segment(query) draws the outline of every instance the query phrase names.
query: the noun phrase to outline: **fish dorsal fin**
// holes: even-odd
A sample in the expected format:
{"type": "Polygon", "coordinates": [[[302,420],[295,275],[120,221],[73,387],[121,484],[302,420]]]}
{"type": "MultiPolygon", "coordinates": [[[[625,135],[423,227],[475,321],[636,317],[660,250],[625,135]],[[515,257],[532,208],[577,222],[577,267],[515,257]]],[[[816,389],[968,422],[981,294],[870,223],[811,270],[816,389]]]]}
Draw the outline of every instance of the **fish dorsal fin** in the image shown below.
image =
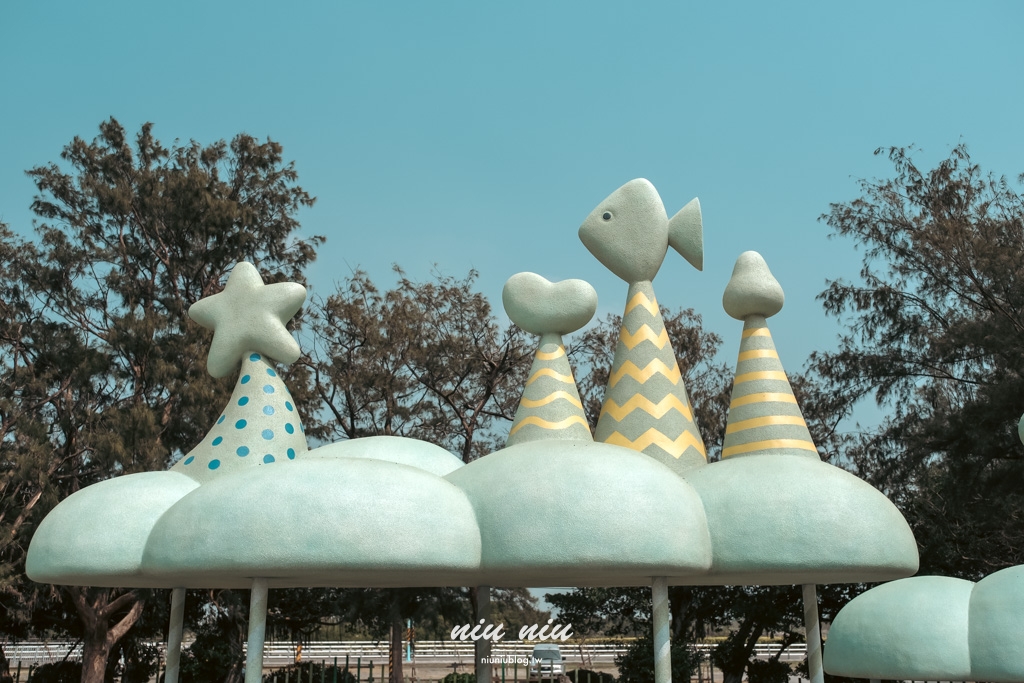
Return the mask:
{"type": "Polygon", "coordinates": [[[699,199],[695,197],[669,220],[668,229],[668,241],[670,246],[699,271],[703,271],[703,262],[704,258],[703,243],[702,215],[699,199]]]}

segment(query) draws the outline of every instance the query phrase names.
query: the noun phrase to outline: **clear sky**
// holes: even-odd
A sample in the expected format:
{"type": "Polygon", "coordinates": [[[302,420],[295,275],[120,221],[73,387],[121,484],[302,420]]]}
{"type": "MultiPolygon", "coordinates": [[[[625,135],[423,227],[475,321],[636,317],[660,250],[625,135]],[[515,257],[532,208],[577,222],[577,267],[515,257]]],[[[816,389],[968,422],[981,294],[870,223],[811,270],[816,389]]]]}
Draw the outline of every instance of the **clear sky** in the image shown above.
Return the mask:
{"type": "Polygon", "coordinates": [[[1014,177],[1024,171],[1024,53],[1021,49],[1024,2],[695,3],[691,2],[247,2],[7,2],[0,4],[0,219],[27,235],[34,187],[23,171],[58,158],[62,147],[77,135],[91,140],[101,121],[113,115],[133,133],[150,120],[159,139],[210,142],[242,132],[279,141],[318,203],[301,214],[304,232],[329,237],[308,276],[320,295],[358,266],[384,285],[391,283],[390,265],[397,262],[414,278],[427,278],[433,267],[457,277],[476,267],[481,288],[499,308],[501,286],[512,273],[532,270],[552,280],[576,277],[590,281],[600,294],[600,312],[621,312],[627,287],[594,259],[577,239],[577,227],[599,201],[630,178],[646,177],[658,187],[670,216],[695,195],[702,201],[705,235],[705,272],[698,273],[671,251],[654,285],[662,305],[692,307],[725,339],[723,360],[734,365],[741,325],[724,315],[720,299],[737,255],[748,248],[762,252],[787,294],[786,307],[770,324],[788,370],[799,371],[812,349],[831,347],[840,329],[814,300],[829,278],[857,276],[860,259],[849,242],[830,240],[818,218],[830,204],[858,197],[857,178],[886,177],[892,168],[872,151],[881,146],[916,144],[920,166],[930,167],[963,140],[984,169],[1014,177]]]}

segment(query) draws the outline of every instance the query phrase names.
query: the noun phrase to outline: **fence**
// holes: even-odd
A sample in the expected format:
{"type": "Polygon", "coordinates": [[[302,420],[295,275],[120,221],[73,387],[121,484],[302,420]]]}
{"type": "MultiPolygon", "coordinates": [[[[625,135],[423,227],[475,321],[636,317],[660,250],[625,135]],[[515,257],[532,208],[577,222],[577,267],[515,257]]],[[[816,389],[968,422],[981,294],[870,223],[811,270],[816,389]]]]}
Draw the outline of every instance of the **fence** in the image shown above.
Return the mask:
{"type": "MultiPolygon", "coordinates": [[[[349,657],[351,662],[359,658],[379,663],[388,661],[389,645],[388,641],[319,641],[302,644],[302,660],[318,661],[349,657]]],[[[73,641],[26,641],[4,644],[4,651],[9,661],[29,665],[57,662],[67,659],[78,661],[81,657],[81,644],[73,641]]],[[[470,641],[416,641],[414,652],[415,661],[422,664],[433,663],[473,662],[475,645],[470,641]]],[[[596,641],[582,644],[569,642],[559,643],[563,658],[569,665],[594,662],[611,663],[616,656],[624,653],[628,646],[620,641],[596,641]]],[[[265,645],[264,664],[269,667],[283,666],[295,661],[297,650],[295,643],[271,641],[265,645]]],[[[528,657],[532,652],[534,644],[521,642],[498,643],[492,645],[492,655],[504,658],[517,656],[528,657]]],[[[781,659],[785,661],[797,661],[806,657],[806,644],[798,643],[789,646],[781,659]]],[[[755,646],[755,657],[768,658],[778,651],[778,645],[770,642],[761,642],[755,646]]],[[[708,643],[701,643],[694,646],[700,652],[710,652],[717,645],[708,643]]],[[[163,650],[166,644],[156,643],[163,650]]]]}

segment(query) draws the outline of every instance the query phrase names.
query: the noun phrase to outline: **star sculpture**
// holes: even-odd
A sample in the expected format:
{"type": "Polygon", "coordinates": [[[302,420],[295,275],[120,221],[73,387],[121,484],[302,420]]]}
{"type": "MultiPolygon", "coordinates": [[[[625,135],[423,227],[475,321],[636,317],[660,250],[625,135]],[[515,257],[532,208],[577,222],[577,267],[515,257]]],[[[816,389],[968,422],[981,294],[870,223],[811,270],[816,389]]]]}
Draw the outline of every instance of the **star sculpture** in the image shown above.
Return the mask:
{"type": "Polygon", "coordinates": [[[214,331],[207,364],[209,373],[217,378],[229,375],[246,353],[257,352],[283,363],[292,363],[300,357],[301,349],[285,326],[305,301],[306,291],[302,285],[290,282],[265,285],[255,266],[247,262],[239,262],[233,269],[223,290],[219,293],[198,301],[189,308],[189,316],[202,326],[214,331]]]}

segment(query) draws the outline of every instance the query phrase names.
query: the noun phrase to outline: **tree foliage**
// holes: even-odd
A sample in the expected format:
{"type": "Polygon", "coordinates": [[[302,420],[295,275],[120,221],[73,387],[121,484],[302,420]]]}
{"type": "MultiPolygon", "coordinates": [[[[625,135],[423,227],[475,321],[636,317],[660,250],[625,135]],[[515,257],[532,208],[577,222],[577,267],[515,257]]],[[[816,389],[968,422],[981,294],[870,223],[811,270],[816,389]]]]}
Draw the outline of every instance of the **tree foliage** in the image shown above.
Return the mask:
{"type": "MultiPolygon", "coordinates": [[[[4,253],[0,274],[4,323],[0,329],[0,449],[0,597],[16,620],[0,624],[7,631],[26,628],[41,595],[51,591],[23,580],[24,553],[36,524],[60,500],[83,487],[118,474],[162,468],[200,440],[216,416],[208,407],[226,402],[231,386],[208,377],[203,366],[209,334],[187,320],[188,305],[215,291],[237,260],[253,260],[270,280],[301,280],[303,268],[313,259],[320,238],[298,239],[296,212],[314,200],[298,186],[293,164],[284,162],[280,144],[243,135],[205,147],[195,142],[165,147],[153,137],[151,124],[145,124],[132,142],[119,122],[109,119],[91,143],[76,137],[61,153],[62,161],[29,170],[39,192],[31,207],[39,218],[37,242],[23,243],[5,229],[1,235],[4,253]]],[[[100,681],[109,650],[140,615],[142,593],[68,587],[61,590],[79,614],[85,646],[85,681],[100,681]]]]}
{"type": "Polygon", "coordinates": [[[965,145],[959,145],[931,171],[918,169],[908,148],[877,150],[894,164],[893,178],[860,182],[861,198],[833,205],[822,218],[835,236],[852,240],[864,253],[859,281],[832,280],[820,297],[827,313],[840,319],[847,330],[835,352],[814,354],[813,367],[833,395],[841,397],[848,412],[859,399],[872,396],[885,413],[881,424],[850,445],[849,457],[859,474],[883,490],[904,511],[922,549],[922,570],[974,579],[1006,566],[1024,563],[1024,452],[1015,429],[1024,407],[1024,206],[1024,200],[1006,179],[985,174],[972,162],[965,145]]]}
{"type": "Polygon", "coordinates": [[[504,432],[514,416],[533,348],[518,327],[499,328],[486,297],[473,289],[475,271],[460,280],[442,274],[427,282],[412,282],[396,267],[398,286],[383,293],[363,272],[352,273],[327,300],[313,304],[310,314],[314,343],[309,369],[315,393],[332,419],[307,433],[327,441],[375,435],[394,435],[421,439],[449,449],[467,462],[503,446],[504,432]]]}

